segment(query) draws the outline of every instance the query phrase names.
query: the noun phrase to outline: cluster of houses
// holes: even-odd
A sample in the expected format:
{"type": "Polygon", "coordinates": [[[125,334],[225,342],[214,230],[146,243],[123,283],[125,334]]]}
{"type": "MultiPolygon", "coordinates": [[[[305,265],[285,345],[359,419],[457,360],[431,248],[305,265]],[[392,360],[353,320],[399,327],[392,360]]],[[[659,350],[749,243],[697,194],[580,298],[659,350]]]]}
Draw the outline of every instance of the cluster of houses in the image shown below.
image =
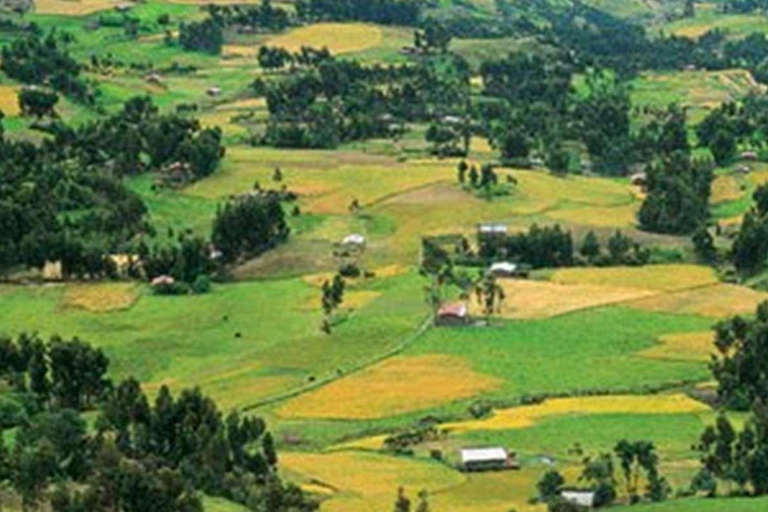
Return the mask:
{"type": "MultiPolygon", "coordinates": [[[[465,448],[460,450],[460,470],[467,472],[476,472],[495,471],[516,470],[521,468],[516,452],[511,452],[502,447],[481,447],[477,448],[465,448]]],[[[573,489],[561,491],[561,496],[564,500],[580,507],[589,508],[594,507],[595,499],[595,493],[591,491],[573,489]]]]}

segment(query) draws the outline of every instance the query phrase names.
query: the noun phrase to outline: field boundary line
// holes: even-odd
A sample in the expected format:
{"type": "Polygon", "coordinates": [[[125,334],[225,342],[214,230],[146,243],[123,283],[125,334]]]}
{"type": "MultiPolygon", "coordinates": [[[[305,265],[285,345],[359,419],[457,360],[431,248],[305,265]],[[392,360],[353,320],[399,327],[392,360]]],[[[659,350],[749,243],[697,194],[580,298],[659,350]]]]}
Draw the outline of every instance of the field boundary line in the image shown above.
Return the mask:
{"type": "Polygon", "coordinates": [[[351,369],[341,374],[335,373],[329,376],[299,387],[271,397],[266,398],[240,408],[244,412],[248,411],[297,397],[303,394],[325,386],[346,377],[362,371],[367,368],[401,353],[423,335],[432,325],[432,318],[430,314],[420,325],[417,330],[406,338],[399,344],[385,352],[363,362],[351,367],[351,369]]]}

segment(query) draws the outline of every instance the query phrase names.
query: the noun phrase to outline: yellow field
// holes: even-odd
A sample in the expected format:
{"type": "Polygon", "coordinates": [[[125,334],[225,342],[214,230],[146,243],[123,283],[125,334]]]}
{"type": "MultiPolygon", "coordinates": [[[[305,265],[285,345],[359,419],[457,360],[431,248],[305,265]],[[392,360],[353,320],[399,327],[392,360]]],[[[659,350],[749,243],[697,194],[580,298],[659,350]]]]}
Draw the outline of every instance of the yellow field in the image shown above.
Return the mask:
{"type": "Polygon", "coordinates": [[[437,406],[471,397],[494,388],[500,383],[497,379],[476,373],[460,358],[443,355],[426,355],[409,357],[394,357],[356,374],[352,375],[300,396],[290,401],[277,411],[282,418],[368,419],[387,417],[437,406]]]}
{"type": "Polygon", "coordinates": [[[20,110],[18,100],[18,88],[13,86],[0,85],[0,109],[6,116],[11,117],[17,116],[20,114],[20,110]]]}
{"type": "MultiPolygon", "coordinates": [[[[505,291],[506,299],[502,305],[501,316],[506,318],[523,319],[546,318],[586,308],[629,301],[652,295],[656,292],[635,288],[624,288],[594,285],[570,285],[552,282],[511,279],[503,279],[498,281],[505,291]]],[[[481,308],[473,299],[471,309],[475,315],[482,315],[481,308]]]]}
{"type": "Polygon", "coordinates": [[[124,3],[118,0],[35,0],[35,10],[36,14],[55,15],[64,15],[79,16],[91,14],[98,11],[114,8],[117,4],[124,3]]]}
{"type": "Polygon", "coordinates": [[[659,345],[643,350],[640,354],[641,356],[653,359],[680,361],[705,362],[710,361],[710,355],[714,350],[713,346],[714,334],[710,331],[698,332],[664,335],[659,340],[659,345]]]}
{"type": "Polygon", "coordinates": [[[462,484],[466,479],[463,475],[439,463],[361,452],[337,452],[329,454],[280,453],[280,463],[282,472],[295,475],[311,484],[321,485],[325,488],[337,490],[333,498],[323,503],[322,512],[389,512],[399,487],[403,486],[408,494],[414,498],[421,489],[432,492],[462,484]]]}
{"type": "Polygon", "coordinates": [[[613,207],[596,207],[574,208],[567,208],[555,210],[547,213],[548,217],[554,220],[599,227],[631,227],[637,225],[636,216],[640,203],[631,204],[613,207]]]}
{"type": "Polygon", "coordinates": [[[598,285],[628,288],[636,288],[649,290],[668,291],[682,290],[717,283],[717,278],[712,269],[708,267],[695,265],[651,265],[640,267],[582,268],[558,269],[551,277],[552,282],[567,284],[598,285]]]}
{"type": "Polygon", "coordinates": [[[85,309],[92,312],[105,312],[126,309],[131,307],[139,297],[138,287],[132,283],[100,283],[98,284],[77,284],[67,286],[63,295],[61,303],[63,307],[72,307],[85,309]]]}
{"type": "Polygon", "coordinates": [[[674,293],[660,295],[633,302],[629,306],[646,310],[684,314],[692,314],[722,318],[740,314],[747,314],[753,312],[759,303],[768,299],[768,294],[755,291],[749,288],[728,284],[717,284],[715,285],[674,293]]]}
{"type": "Polygon", "coordinates": [[[736,177],[729,175],[725,175],[716,177],[712,184],[712,195],[711,199],[712,203],[717,203],[739,199],[743,195],[744,191],[739,181],[736,177]]]}
{"type": "Polygon", "coordinates": [[[318,48],[326,47],[334,54],[348,53],[360,51],[377,46],[382,42],[382,30],[376,25],[357,23],[319,23],[294,29],[285,34],[269,39],[266,44],[270,46],[282,47],[289,51],[294,52],[300,51],[302,46],[318,48]]]}
{"type": "Polygon", "coordinates": [[[473,431],[517,429],[530,427],[543,418],[572,414],[675,414],[708,411],[709,407],[681,393],[666,395],[623,395],[553,399],[534,405],[498,410],[490,417],[485,419],[448,423],[441,426],[445,430],[456,433],[473,431]]]}

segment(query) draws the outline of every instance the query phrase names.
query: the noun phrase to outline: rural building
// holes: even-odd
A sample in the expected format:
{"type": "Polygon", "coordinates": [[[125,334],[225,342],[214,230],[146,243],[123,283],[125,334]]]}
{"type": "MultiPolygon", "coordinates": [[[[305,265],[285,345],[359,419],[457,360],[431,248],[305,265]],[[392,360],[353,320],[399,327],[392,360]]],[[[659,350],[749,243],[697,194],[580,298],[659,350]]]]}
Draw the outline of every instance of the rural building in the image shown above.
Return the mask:
{"type": "Polygon", "coordinates": [[[595,498],[595,493],[591,491],[570,491],[566,490],[561,492],[561,497],[568,502],[581,507],[591,508],[594,506],[595,498]]]}
{"type": "Polygon", "coordinates": [[[162,80],[161,76],[157,73],[151,73],[145,77],[145,80],[149,83],[153,84],[160,85],[162,84],[162,80]]]}
{"type": "Polygon", "coordinates": [[[212,96],[213,97],[218,96],[220,95],[222,91],[220,87],[216,86],[213,86],[208,88],[206,92],[208,96],[212,96]]]}
{"type": "Polygon", "coordinates": [[[359,234],[350,234],[343,238],[342,245],[348,247],[364,247],[366,244],[366,239],[363,235],[359,234]]]}
{"type": "Polygon", "coordinates": [[[488,268],[488,273],[496,277],[527,277],[529,273],[527,268],[517,264],[508,262],[498,262],[493,264],[488,268]]]}
{"type": "Polygon", "coordinates": [[[481,224],[478,227],[478,234],[487,236],[491,235],[500,236],[505,236],[509,230],[505,224],[491,223],[481,224]]]}
{"type": "Polygon", "coordinates": [[[742,164],[744,165],[740,165],[735,168],[735,173],[740,174],[749,174],[752,170],[751,166],[750,166],[746,164],[742,164]]]}
{"type": "Polygon", "coordinates": [[[442,306],[438,311],[436,320],[438,325],[449,326],[465,325],[468,324],[470,319],[467,305],[464,303],[455,303],[442,306]]]}
{"type": "Polygon", "coordinates": [[[133,7],[133,4],[125,2],[123,3],[118,4],[115,6],[115,10],[119,12],[126,12],[130,11],[133,7]]]}
{"type": "Polygon", "coordinates": [[[468,472],[481,471],[494,471],[510,469],[518,469],[519,465],[516,461],[515,455],[508,453],[506,449],[501,447],[490,447],[488,448],[479,448],[463,449],[460,451],[461,461],[461,469],[468,472]]]}
{"type": "Polygon", "coordinates": [[[742,160],[753,161],[757,161],[758,159],[758,155],[756,152],[752,151],[744,151],[746,152],[742,152],[740,156],[742,160]]]}
{"type": "Polygon", "coordinates": [[[644,187],[647,185],[647,174],[644,172],[640,172],[630,175],[630,181],[633,186],[644,187]]]}

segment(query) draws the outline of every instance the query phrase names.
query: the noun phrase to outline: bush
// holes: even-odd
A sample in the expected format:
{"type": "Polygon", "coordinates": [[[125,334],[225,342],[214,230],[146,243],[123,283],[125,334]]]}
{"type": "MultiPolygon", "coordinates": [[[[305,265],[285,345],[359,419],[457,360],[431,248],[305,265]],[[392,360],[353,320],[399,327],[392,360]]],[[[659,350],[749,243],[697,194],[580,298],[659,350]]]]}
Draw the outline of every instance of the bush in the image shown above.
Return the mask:
{"type": "Polygon", "coordinates": [[[209,292],[211,288],[211,281],[209,275],[202,274],[197,276],[197,277],[191,286],[192,292],[196,294],[204,294],[209,292]]]}
{"type": "Polygon", "coordinates": [[[22,403],[8,396],[0,396],[0,430],[13,428],[22,424],[27,416],[26,411],[22,403]]]}

